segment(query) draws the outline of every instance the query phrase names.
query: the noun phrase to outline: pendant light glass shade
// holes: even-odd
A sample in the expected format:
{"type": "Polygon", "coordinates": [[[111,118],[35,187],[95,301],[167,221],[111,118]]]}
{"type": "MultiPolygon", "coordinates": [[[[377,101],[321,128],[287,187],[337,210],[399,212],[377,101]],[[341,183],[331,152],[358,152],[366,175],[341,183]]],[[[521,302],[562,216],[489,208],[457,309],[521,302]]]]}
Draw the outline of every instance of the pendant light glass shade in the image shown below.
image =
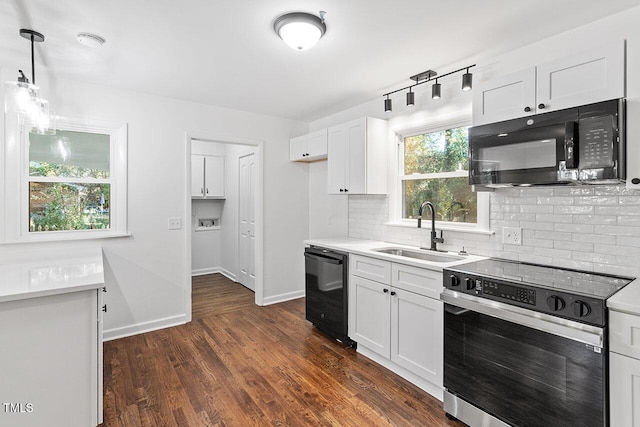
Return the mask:
{"type": "Polygon", "coordinates": [[[39,95],[39,87],[27,82],[16,81],[14,82],[5,82],[5,113],[17,113],[21,115],[28,114],[29,111],[33,111],[33,107],[39,95]]]}
{"type": "Polygon", "coordinates": [[[406,105],[411,107],[415,106],[415,93],[411,91],[411,87],[406,95],[406,105]]]}
{"type": "Polygon", "coordinates": [[[471,90],[472,88],[472,75],[467,69],[466,73],[462,75],[462,90],[467,91],[471,90]]]}
{"type": "Polygon", "coordinates": [[[283,15],[277,18],[274,24],[274,30],[283,41],[294,50],[306,50],[316,45],[326,31],[326,26],[323,19],[324,13],[321,11],[321,17],[306,13],[298,12],[283,15]]]}
{"type": "Polygon", "coordinates": [[[436,82],[432,87],[432,99],[440,99],[441,97],[441,84],[438,83],[436,78],[436,82]]]}

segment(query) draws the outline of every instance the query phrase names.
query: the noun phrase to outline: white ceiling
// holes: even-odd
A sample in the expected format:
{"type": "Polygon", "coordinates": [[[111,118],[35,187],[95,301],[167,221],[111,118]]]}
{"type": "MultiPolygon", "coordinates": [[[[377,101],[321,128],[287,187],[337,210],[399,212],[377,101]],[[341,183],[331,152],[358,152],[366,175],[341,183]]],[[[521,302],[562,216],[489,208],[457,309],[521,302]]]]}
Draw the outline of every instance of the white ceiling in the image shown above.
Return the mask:
{"type": "Polygon", "coordinates": [[[38,46],[36,71],[45,69],[56,78],[76,80],[305,121],[310,121],[378,97],[386,90],[408,85],[410,76],[430,68],[444,74],[452,64],[463,65],[513,49],[638,5],[639,0],[448,0],[133,0],[2,0],[0,4],[0,58],[23,65],[25,71],[30,70],[29,43],[18,35],[19,28],[31,28],[44,34],[47,40],[38,46]],[[312,50],[299,52],[290,49],[273,33],[272,24],[276,16],[293,11],[316,12],[326,10],[327,33],[312,50]],[[77,32],[91,32],[103,37],[108,41],[100,50],[92,50],[76,42],[77,32]]]}

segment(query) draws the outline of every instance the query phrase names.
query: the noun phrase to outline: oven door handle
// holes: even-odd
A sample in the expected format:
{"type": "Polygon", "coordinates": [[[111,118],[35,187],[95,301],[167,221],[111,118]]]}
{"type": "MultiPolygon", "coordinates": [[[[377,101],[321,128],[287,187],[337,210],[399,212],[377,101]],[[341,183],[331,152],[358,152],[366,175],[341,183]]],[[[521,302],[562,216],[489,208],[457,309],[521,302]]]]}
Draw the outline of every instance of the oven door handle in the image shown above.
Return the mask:
{"type": "Polygon", "coordinates": [[[446,289],[439,295],[442,301],[453,306],[483,314],[562,337],[603,349],[604,345],[604,328],[584,324],[569,320],[495,301],[464,294],[446,289]]]}

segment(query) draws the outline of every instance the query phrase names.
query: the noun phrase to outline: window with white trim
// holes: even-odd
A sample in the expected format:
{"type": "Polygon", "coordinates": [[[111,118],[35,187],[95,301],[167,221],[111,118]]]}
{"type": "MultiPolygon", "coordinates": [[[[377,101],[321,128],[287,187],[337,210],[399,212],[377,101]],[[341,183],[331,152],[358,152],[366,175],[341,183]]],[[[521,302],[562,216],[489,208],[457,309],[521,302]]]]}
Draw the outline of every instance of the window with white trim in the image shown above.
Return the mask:
{"type": "MultiPolygon", "coordinates": [[[[398,183],[399,195],[398,220],[408,222],[417,218],[420,206],[426,201],[430,201],[435,206],[436,218],[440,227],[448,225],[453,228],[488,229],[488,195],[474,192],[468,182],[468,126],[456,125],[431,129],[417,133],[409,133],[399,136],[398,153],[398,183]]],[[[429,213],[423,213],[423,218],[430,218],[429,213]]]]}
{"type": "Polygon", "coordinates": [[[52,135],[43,135],[30,132],[28,127],[24,127],[15,134],[21,143],[17,146],[9,144],[7,148],[7,159],[21,159],[18,168],[8,167],[8,175],[5,184],[7,202],[17,202],[5,210],[8,228],[5,232],[5,241],[44,241],[110,237],[127,234],[127,125],[96,121],[59,119],[57,132],[52,135]],[[12,185],[20,188],[17,192],[11,189],[12,185]]]}

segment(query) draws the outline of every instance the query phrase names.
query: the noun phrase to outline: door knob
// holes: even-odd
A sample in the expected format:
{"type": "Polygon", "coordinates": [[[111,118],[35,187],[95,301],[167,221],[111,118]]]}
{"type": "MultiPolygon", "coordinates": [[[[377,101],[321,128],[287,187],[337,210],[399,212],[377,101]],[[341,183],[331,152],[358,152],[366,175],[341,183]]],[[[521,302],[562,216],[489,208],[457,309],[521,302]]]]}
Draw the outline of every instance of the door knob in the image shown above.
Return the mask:
{"type": "Polygon", "coordinates": [[[540,103],[538,106],[538,109],[543,109],[545,108],[545,104],[544,103],[540,103]]]}
{"type": "Polygon", "coordinates": [[[524,108],[525,113],[526,112],[530,112],[531,111],[531,107],[527,106],[524,108]]]}

